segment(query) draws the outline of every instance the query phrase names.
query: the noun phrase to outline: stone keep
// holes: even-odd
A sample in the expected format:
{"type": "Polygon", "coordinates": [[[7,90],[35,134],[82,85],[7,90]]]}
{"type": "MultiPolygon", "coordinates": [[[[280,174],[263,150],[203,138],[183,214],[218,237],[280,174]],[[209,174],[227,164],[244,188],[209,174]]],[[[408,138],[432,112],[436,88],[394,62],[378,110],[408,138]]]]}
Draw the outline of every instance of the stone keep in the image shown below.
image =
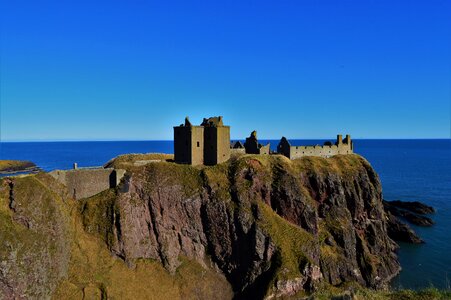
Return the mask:
{"type": "Polygon", "coordinates": [[[174,127],[174,156],[176,163],[196,165],[215,165],[227,161],[230,157],[230,127],[223,125],[222,116],[217,117],[205,118],[204,119],[200,126],[193,126],[187,117],[184,124],[174,127]]]}

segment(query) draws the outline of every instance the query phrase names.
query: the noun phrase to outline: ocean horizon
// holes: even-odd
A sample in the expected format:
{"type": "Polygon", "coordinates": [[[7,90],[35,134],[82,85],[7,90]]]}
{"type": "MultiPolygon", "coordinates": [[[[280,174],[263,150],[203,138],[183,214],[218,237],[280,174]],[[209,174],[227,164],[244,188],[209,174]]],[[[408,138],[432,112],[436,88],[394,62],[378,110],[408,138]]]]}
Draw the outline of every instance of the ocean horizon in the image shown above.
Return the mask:
{"type": "MultiPolygon", "coordinates": [[[[34,140],[20,139],[8,139],[4,140],[3,138],[0,143],[33,143],[46,142],[50,143],[57,142],[161,142],[159,141],[166,142],[173,142],[173,139],[41,139],[34,140]]],[[[352,137],[352,140],[451,140],[451,137],[441,137],[433,138],[429,137],[407,138],[356,138],[352,137]]],[[[299,141],[304,141],[302,140],[311,141],[334,140],[335,137],[331,138],[324,137],[326,138],[287,138],[288,140],[299,141]]],[[[259,140],[264,141],[280,141],[280,139],[274,138],[259,138],[259,140]]],[[[231,138],[231,141],[235,141],[238,140],[243,141],[246,139],[240,138],[231,138]]]]}

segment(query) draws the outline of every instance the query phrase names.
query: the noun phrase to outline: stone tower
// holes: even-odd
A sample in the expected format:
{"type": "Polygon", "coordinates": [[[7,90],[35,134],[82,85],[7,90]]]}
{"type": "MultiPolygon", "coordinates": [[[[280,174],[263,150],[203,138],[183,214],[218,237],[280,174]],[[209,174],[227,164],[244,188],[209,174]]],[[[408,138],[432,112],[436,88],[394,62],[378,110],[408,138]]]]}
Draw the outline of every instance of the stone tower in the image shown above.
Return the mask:
{"type": "Polygon", "coordinates": [[[205,118],[200,126],[196,126],[192,125],[188,118],[185,119],[185,124],[174,127],[174,158],[177,163],[196,165],[213,165],[227,161],[230,157],[230,127],[223,125],[222,117],[220,115],[219,117],[205,118]]]}
{"type": "Polygon", "coordinates": [[[230,127],[223,124],[222,116],[218,116],[220,117],[215,117],[204,119],[201,125],[204,127],[204,165],[215,165],[227,161],[230,157],[230,127]]]}
{"type": "Polygon", "coordinates": [[[204,163],[204,126],[193,126],[187,116],[185,119],[185,123],[178,126],[174,127],[174,158],[177,163],[186,164],[196,165],[200,165],[204,163]]]}

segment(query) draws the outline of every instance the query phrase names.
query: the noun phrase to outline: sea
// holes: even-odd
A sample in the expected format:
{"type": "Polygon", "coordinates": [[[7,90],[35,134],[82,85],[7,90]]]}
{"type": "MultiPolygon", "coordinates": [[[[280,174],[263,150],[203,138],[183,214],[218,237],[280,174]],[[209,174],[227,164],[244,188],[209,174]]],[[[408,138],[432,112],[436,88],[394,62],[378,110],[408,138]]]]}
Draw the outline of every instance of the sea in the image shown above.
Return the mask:
{"type": "MultiPolygon", "coordinates": [[[[436,208],[436,213],[431,216],[436,224],[429,228],[410,225],[425,241],[424,245],[400,244],[399,257],[403,270],[392,282],[392,288],[405,288],[418,289],[427,287],[450,288],[451,282],[451,139],[397,140],[362,140],[354,140],[355,152],[365,157],[372,165],[381,178],[383,189],[383,195],[386,200],[420,201],[436,208]]],[[[46,171],[57,169],[70,169],[75,161],[79,167],[101,166],[111,159],[121,154],[132,153],[173,153],[173,141],[97,141],[93,142],[0,142],[0,159],[30,160],[46,171]]],[[[291,140],[292,145],[310,145],[323,144],[324,140],[291,140]]],[[[260,140],[262,144],[270,141],[273,151],[278,144],[278,140],[260,140]]]]}

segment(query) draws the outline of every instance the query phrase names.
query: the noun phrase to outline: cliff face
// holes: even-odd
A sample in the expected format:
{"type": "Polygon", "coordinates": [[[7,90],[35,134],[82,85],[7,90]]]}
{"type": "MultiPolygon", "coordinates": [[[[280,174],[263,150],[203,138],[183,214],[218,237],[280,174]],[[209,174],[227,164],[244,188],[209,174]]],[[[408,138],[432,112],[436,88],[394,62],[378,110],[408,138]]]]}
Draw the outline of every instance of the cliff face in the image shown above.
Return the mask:
{"type": "MultiPolygon", "coordinates": [[[[117,188],[78,202],[67,200],[65,214],[72,216],[70,240],[72,257],[67,267],[62,267],[58,287],[48,286],[47,290],[57,296],[65,296],[68,289],[74,294],[123,295],[128,287],[145,285],[152,290],[152,280],[139,277],[140,272],[162,274],[158,289],[164,290],[166,279],[177,289],[173,297],[224,298],[269,298],[292,295],[351,282],[375,288],[384,286],[400,269],[395,253],[396,245],[387,235],[386,218],[382,204],[380,180],[367,161],[356,155],[337,156],[328,159],[312,158],[291,161],[281,156],[246,155],[214,167],[196,168],[164,162],[157,162],[137,167],[120,158],[110,164],[128,171],[121,185],[117,188]],[[114,290],[121,284],[123,291],[114,290]],[[122,281],[114,281],[123,276],[122,281]]],[[[0,286],[15,286],[14,277],[0,272],[0,286]]],[[[42,267],[42,273],[48,272],[49,267],[42,267]]],[[[8,210],[13,217],[16,212],[8,210]]]]}
{"type": "Polygon", "coordinates": [[[3,179],[0,186],[0,299],[24,299],[31,298],[42,299],[49,298],[61,280],[67,273],[70,254],[70,229],[68,215],[65,209],[62,196],[65,192],[44,173],[41,177],[31,176],[15,180],[3,179]]]}

